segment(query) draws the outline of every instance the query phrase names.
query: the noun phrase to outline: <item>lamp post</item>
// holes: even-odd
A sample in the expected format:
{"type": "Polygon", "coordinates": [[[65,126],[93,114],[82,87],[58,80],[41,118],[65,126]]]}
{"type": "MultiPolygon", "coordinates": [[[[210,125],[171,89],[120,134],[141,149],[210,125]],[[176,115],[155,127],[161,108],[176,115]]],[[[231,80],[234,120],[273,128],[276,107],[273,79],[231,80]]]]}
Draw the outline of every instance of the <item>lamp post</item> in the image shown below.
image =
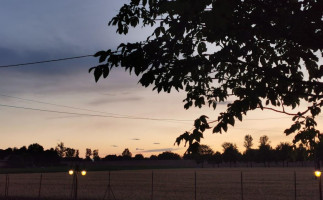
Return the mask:
{"type": "Polygon", "coordinates": [[[73,176],[72,188],[72,192],[71,193],[72,199],[77,200],[78,186],[78,174],[82,174],[80,175],[85,176],[87,172],[85,171],[87,170],[80,170],[79,166],[77,165],[73,168],[75,169],[70,169],[68,173],[73,176]]]}
{"type": "Polygon", "coordinates": [[[321,181],[321,171],[320,170],[316,170],[314,173],[315,177],[319,179],[319,194],[320,200],[322,200],[322,196],[321,181]]]}

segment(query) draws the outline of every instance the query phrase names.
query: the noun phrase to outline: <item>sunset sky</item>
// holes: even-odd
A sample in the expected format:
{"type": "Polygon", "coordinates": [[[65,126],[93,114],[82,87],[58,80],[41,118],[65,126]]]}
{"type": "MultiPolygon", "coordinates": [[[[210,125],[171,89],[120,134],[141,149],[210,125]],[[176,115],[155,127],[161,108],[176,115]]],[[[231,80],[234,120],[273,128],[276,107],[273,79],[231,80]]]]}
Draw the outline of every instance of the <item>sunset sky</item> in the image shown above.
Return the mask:
{"type": "MultiPolygon", "coordinates": [[[[98,59],[90,57],[79,59],[35,65],[4,68],[0,68],[0,149],[5,149],[9,147],[19,147],[35,143],[43,145],[45,149],[56,146],[60,142],[64,142],[66,146],[80,150],[81,158],[85,153],[85,148],[99,149],[99,155],[103,157],[108,154],[121,154],[125,148],[129,148],[133,155],[140,153],[148,156],[168,150],[181,154],[186,150],[184,146],[173,146],[176,137],[192,128],[193,120],[203,114],[208,115],[211,121],[217,118],[218,113],[225,110],[226,104],[219,105],[216,111],[206,107],[202,109],[192,108],[185,111],[183,101],[186,93],[173,91],[169,94],[152,91],[152,87],[145,88],[138,84],[138,77],[118,69],[113,70],[108,78],[95,83],[93,75],[88,73],[88,69],[98,64],[98,59]]],[[[116,27],[108,27],[108,22],[118,11],[121,6],[128,1],[114,0],[98,0],[94,1],[84,0],[55,1],[33,0],[25,1],[17,0],[1,1],[0,12],[0,66],[6,65],[93,54],[98,51],[117,47],[118,43],[144,40],[151,30],[139,28],[135,30],[130,30],[128,35],[122,36],[116,34],[116,27]]],[[[249,113],[243,122],[238,122],[234,128],[230,127],[227,133],[213,135],[211,130],[205,133],[205,139],[201,142],[208,145],[215,150],[222,151],[221,146],[222,142],[231,142],[236,143],[240,152],[244,151],[243,144],[243,139],[246,134],[251,134],[254,139],[254,147],[258,146],[259,137],[266,134],[274,147],[280,142],[291,141],[294,135],[286,137],[283,132],[292,122],[291,117],[269,111],[254,111],[249,113]]],[[[323,125],[322,113],[317,120],[322,133],[323,125]]],[[[307,105],[303,105],[299,110],[304,110],[307,105]]]]}

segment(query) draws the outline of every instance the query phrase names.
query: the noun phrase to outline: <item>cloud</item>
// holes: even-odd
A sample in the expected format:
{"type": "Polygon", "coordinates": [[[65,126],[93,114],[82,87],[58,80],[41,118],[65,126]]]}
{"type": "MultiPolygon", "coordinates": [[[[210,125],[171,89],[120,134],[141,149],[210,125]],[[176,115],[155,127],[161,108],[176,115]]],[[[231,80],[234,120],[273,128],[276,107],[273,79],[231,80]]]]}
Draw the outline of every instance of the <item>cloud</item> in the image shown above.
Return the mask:
{"type": "Polygon", "coordinates": [[[111,147],[119,147],[116,145],[111,145],[111,147]]]}
{"type": "Polygon", "coordinates": [[[180,149],[178,148],[163,148],[159,149],[153,149],[142,151],[146,153],[156,152],[160,152],[171,151],[175,151],[180,149]]]}
{"type": "Polygon", "coordinates": [[[92,101],[87,104],[91,105],[95,105],[95,106],[107,104],[111,103],[120,102],[130,102],[139,101],[143,99],[144,98],[133,96],[134,97],[128,96],[130,97],[123,97],[117,98],[119,97],[111,98],[97,98],[97,99],[92,101]]]}
{"type": "Polygon", "coordinates": [[[141,151],[145,149],[137,148],[136,149],[137,151],[141,151]]]}
{"type": "Polygon", "coordinates": [[[156,144],[156,145],[161,143],[156,142],[152,144],[156,144]]]}
{"type": "Polygon", "coordinates": [[[130,140],[136,140],[137,141],[141,139],[137,138],[133,138],[130,140]]]}

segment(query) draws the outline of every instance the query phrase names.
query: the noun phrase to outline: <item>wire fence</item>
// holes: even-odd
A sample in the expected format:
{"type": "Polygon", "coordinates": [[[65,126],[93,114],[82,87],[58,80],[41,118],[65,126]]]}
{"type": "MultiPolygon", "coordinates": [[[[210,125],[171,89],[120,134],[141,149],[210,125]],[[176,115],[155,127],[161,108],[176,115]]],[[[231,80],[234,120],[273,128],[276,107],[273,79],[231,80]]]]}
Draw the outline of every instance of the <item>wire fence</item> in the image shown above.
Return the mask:
{"type": "MultiPolygon", "coordinates": [[[[155,170],[112,171],[88,172],[86,176],[79,176],[77,180],[77,199],[98,199],[137,200],[209,200],[213,199],[226,200],[256,200],[260,199],[293,200],[298,200],[319,199],[319,180],[314,179],[313,168],[232,168],[222,168],[218,169],[179,169],[155,170]]],[[[67,172],[66,173],[0,174],[0,199],[76,199],[73,195],[73,176],[69,176],[67,172]]]]}

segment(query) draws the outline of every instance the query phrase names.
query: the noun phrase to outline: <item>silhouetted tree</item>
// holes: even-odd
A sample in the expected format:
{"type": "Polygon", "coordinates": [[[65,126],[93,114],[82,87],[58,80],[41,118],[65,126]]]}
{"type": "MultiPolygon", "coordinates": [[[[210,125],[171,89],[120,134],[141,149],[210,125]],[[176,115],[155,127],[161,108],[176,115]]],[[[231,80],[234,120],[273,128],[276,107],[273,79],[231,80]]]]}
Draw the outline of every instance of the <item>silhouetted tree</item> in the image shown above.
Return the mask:
{"type": "Polygon", "coordinates": [[[165,152],[164,152],[158,155],[158,160],[179,160],[181,159],[180,155],[176,154],[178,153],[169,152],[171,151],[167,151],[165,152]]]}
{"type": "Polygon", "coordinates": [[[212,155],[208,161],[208,163],[212,164],[214,168],[215,163],[219,169],[219,166],[222,162],[222,157],[221,153],[217,151],[216,153],[212,155]]]}
{"type": "Polygon", "coordinates": [[[66,149],[66,148],[63,142],[60,142],[60,144],[59,142],[55,148],[56,151],[60,158],[66,157],[65,156],[66,151],[65,153],[66,149]]]}
{"type": "Polygon", "coordinates": [[[263,163],[265,167],[269,167],[270,166],[269,163],[271,161],[272,157],[272,148],[271,148],[268,136],[265,135],[260,137],[259,142],[260,143],[258,153],[258,160],[262,162],[264,162],[263,163]]]}
{"type": "Polygon", "coordinates": [[[134,156],[134,160],[144,160],[144,156],[141,154],[137,154],[134,156]]]}
{"type": "Polygon", "coordinates": [[[222,157],[225,162],[229,162],[230,166],[230,168],[232,163],[236,163],[238,160],[240,156],[240,154],[237,148],[236,144],[226,142],[222,144],[223,150],[223,152],[222,157]]]}
{"type": "Polygon", "coordinates": [[[103,160],[108,161],[114,161],[119,160],[117,155],[113,154],[115,155],[108,155],[104,157],[106,158],[103,158],[103,160]]]}
{"type": "Polygon", "coordinates": [[[247,167],[253,167],[252,163],[256,160],[257,154],[258,151],[255,149],[251,149],[251,148],[247,150],[246,150],[243,155],[244,160],[247,162],[247,167]]]}
{"type": "Polygon", "coordinates": [[[285,167],[285,161],[287,164],[287,168],[288,166],[288,162],[293,159],[291,157],[292,155],[293,147],[290,143],[286,142],[282,142],[278,145],[277,145],[276,149],[277,155],[277,159],[283,163],[283,167],[285,167]]]}
{"type": "Polygon", "coordinates": [[[66,147],[65,150],[65,158],[69,159],[74,158],[76,158],[76,150],[72,148],[66,147]]]}
{"type": "Polygon", "coordinates": [[[85,157],[86,160],[91,160],[92,152],[93,151],[89,148],[86,148],[85,157]]]}
{"type": "Polygon", "coordinates": [[[122,154],[123,159],[126,159],[127,160],[132,158],[132,154],[127,147],[122,153],[122,154]]]}
{"type": "Polygon", "coordinates": [[[295,149],[296,153],[296,160],[297,162],[301,162],[301,165],[304,166],[304,160],[305,162],[308,158],[308,152],[306,148],[304,147],[302,143],[300,143],[298,147],[298,148],[295,149]]]}
{"type": "Polygon", "coordinates": [[[93,150],[92,154],[94,162],[95,161],[99,161],[100,159],[99,155],[99,151],[100,150],[97,149],[93,150]]]}
{"type": "MultiPolygon", "coordinates": [[[[280,1],[218,0],[214,1],[180,0],[131,0],[128,4],[124,4],[117,15],[110,20],[109,25],[117,26],[117,34],[127,34],[129,27],[154,26],[154,31],[144,42],[121,43],[116,50],[100,51],[95,54],[101,64],[89,70],[94,72],[96,82],[102,76],[106,78],[112,68],[120,67],[131,72],[140,77],[139,82],[146,87],[153,85],[153,90],[169,92],[173,89],[184,90],[187,94],[184,107],[187,109],[193,106],[201,107],[207,104],[215,109],[218,103],[227,101],[228,97],[234,96],[235,101],[229,104],[226,111],[219,114],[213,132],[227,131],[229,125],[234,126],[236,119],[242,121],[244,115],[253,110],[260,109],[268,109],[276,112],[293,115],[294,124],[284,132],[288,135],[297,131],[294,142],[300,141],[314,145],[313,141],[319,137],[319,132],[315,118],[320,112],[323,105],[323,85],[322,81],[323,69],[320,65],[320,55],[323,49],[322,12],[322,1],[280,1]],[[310,103],[310,107],[290,114],[285,107],[295,109],[301,102],[310,103]]],[[[196,126],[192,133],[186,132],[182,139],[189,143],[189,151],[196,148],[191,146],[199,142],[203,136],[196,131],[203,133],[204,129],[196,126]],[[186,135],[194,135],[195,142],[191,142],[192,137],[186,135]]]]}
{"type": "Polygon", "coordinates": [[[154,155],[151,155],[149,159],[152,160],[158,160],[158,156],[154,155]]]}
{"type": "Polygon", "coordinates": [[[246,152],[249,148],[250,150],[253,145],[253,139],[251,135],[246,135],[244,138],[244,147],[246,148],[246,152]]]}
{"type": "Polygon", "coordinates": [[[35,143],[28,146],[28,151],[33,154],[40,153],[42,153],[44,150],[43,146],[42,146],[37,143],[35,143]]]}

